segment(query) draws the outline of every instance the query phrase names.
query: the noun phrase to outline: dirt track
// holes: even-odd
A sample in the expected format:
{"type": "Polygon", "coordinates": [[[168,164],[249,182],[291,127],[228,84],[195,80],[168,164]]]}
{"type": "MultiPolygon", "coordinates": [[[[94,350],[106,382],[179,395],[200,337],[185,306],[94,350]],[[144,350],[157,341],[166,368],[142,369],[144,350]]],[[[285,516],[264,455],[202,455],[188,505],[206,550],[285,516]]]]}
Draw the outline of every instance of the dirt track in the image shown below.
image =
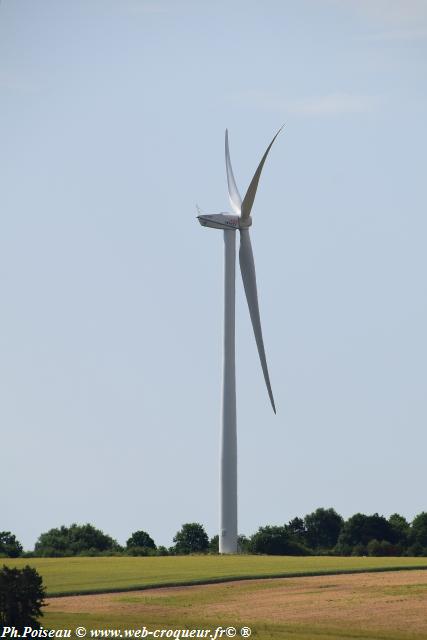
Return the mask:
{"type": "Polygon", "coordinates": [[[335,627],[356,630],[397,631],[427,635],[427,571],[399,571],[395,572],[247,581],[203,586],[166,588],[127,593],[57,598],[49,600],[49,612],[60,612],[101,614],[140,615],[142,619],[158,619],[162,614],[168,617],[172,614],[184,622],[190,611],[191,615],[202,619],[230,620],[247,624],[259,622],[290,624],[302,624],[320,628],[335,627]]]}

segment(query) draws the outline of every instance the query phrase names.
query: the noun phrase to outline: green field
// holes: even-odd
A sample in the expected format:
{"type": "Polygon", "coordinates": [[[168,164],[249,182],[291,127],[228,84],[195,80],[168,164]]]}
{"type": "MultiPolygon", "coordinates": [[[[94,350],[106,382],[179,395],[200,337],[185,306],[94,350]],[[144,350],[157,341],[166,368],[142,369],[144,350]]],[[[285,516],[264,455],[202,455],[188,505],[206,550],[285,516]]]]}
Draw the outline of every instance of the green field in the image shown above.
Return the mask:
{"type": "Polygon", "coordinates": [[[338,640],[342,639],[387,640],[425,640],[427,636],[427,571],[394,571],[264,580],[252,580],[188,587],[146,590],[129,593],[115,593],[50,599],[43,624],[49,628],[74,630],[83,625],[88,631],[88,639],[97,630],[119,631],[119,637],[126,638],[126,630],[146,628],[151,631],[162,629],[210,629],[210,638],[215,637],[215,628],[232,626],[237,629],[236,637],[241,637],[239,631],[245,625],[252,629],[252,637],[262,640],[338,640]]]}
{"type": "Polygon", "coordinates": [[[36,568],[42,576],[49,595],[82,594],[133,590],[155,586],[194,584],[244,578],[307,575],[360,571],[377,571],[407,568],[427,568],[427,558],[324,557],[258,556],[198,556],[164,557],[110,557],[36,558],[4,559],[4,564],[21,567],[27,564],[36,568]]]}

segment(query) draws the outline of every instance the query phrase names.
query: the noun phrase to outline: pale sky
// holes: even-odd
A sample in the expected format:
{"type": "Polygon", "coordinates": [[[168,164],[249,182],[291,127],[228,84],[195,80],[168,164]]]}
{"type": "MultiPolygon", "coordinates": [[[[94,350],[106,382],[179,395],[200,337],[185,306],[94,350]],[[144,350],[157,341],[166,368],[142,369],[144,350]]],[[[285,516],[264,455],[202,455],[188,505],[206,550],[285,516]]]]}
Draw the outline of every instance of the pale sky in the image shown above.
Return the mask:
{"type": "Polygon", "coordinates": [[[346,518],[356,512],[390,514],[397,511],[409,518],[427,508],[425,495],[427,351],[426,222],[427,3],[423,0],[184,1],[106,0],[4,0],[0,5],[0,296],[0,389],[1,461],[0,530],[12,530],[29,550],[41,532],[63,524],[91,522],[123,543],[134,530],[144,529],[165,546],[184,522],[201,521],[211,537],[217,532],[222,309],[222,233],[198,226],[195,204],[211,214],[229,209],[224,164],[224,130],[228,126],[234,172],[242,196],[269,141],[283,122],[287,123],[267,159],[253,210],[253,241],[267,358],[278,412],[274,417],[265,388],[239,275],[237,282],[237,383],[239,461],[239,531],[248,535],[264,524],[278,524],[330,505],[346,518]]]}

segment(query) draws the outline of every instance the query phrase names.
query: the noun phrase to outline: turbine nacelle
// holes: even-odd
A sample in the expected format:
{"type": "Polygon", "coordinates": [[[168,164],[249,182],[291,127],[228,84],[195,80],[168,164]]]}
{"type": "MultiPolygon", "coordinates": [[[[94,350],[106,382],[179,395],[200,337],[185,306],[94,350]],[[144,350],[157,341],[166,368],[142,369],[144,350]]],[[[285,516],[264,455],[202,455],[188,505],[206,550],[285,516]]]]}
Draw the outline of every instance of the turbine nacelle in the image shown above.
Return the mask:
{"type": "Polygon", "coordinates": [[[227,214],[228,213],[222,213],[218,214],[204,215],[199,215],[198,219],[201,225],[217,229],[233,229],[235,230],[239,228],[239,216],[227,214]]]}
{"type": "Polygon", "coordinates": [[[197,216],[200,224],[204,226],[222,230],[227,229],[235,230],[251,226],[252,220],[250,217],[244,220],[239,216],[226,213],[219,213],[221,214],[201,215],[197,216]]]}

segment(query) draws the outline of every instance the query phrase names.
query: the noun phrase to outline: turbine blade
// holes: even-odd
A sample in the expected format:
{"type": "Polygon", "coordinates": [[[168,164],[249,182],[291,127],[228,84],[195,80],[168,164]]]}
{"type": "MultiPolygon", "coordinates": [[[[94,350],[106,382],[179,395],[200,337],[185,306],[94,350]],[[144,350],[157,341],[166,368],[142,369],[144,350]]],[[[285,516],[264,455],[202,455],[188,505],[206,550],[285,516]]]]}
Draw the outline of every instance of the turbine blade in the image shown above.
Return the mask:
{"type": "Polygon", "coordinates": [[[266,358],[262,334],[258,300],[256,278],[255,267],[249,231],[248,229],[240,229],[240,244],[239,259],[241,272],[250,315],[262,369],[269,396],[274,413],[276,413],[275,404],[271,387],[266,358]]]}
{"type": "Polygon", "coordinates": [[[237,215],[240,215],[241,212],[242,200],[237,187],[234,176],[231,163],[229,150],[228,137],[228,131],[226,128],[225,137],[225,153],[226,167],[228,187],[230,203],[232,208],[237,215]]]}
{"type": "Polygon", "coordinates": [[[255,197],[260,177],[265,161],[270,150],[276,138],[285,125],[283,125],[277,132],[268,147],[262,158],[249,186],[241,206],[241,215],[242,219],[247,219],[250,215],[253,204],[255,197]]]}

